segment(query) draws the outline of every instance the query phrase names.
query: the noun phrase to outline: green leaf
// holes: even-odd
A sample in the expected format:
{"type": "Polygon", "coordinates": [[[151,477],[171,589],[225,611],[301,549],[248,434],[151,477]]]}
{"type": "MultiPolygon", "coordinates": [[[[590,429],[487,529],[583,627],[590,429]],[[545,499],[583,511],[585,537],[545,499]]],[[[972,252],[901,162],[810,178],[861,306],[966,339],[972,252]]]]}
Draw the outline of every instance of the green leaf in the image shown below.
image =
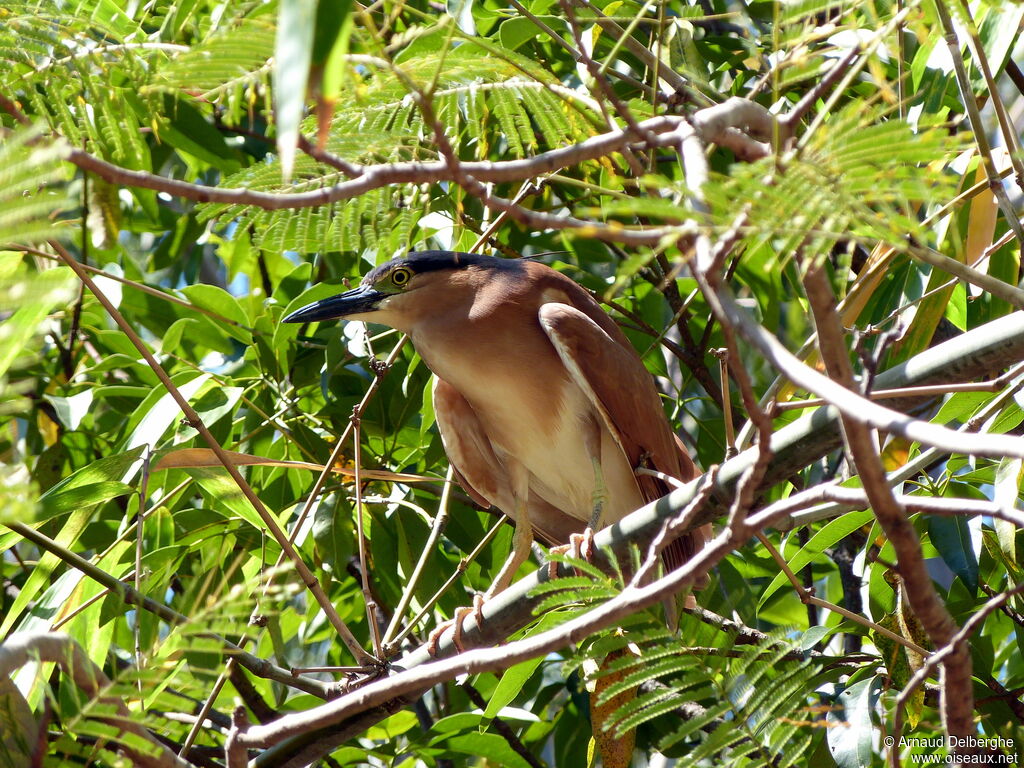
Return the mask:
{"type": "MultiPolygon", "coordinates": [[[[854,531],[862,527],[873,519],[873,513],[869,510],[850,512],[829,522],[810,539],[788,562],[792,571],[797,572],[813,561],[826,550],[854,531]]],[[[780,571],[762,592],[758,602],[759,607],[764,605],[774,592],[788,582],[786,575],[780,571]]]]}
{"type": "Polygon", "coordinates": [[[315,504],[312,532],[318,555],[326,566],[337,578],[341,578],[347,564],[355,549],[355,538],[352,525],[348,520],[339,517],[336,506],[330,498],[315,504]]]}
{"type": "Polygon", "coordinates": [[[39,499],[44,508],[50,505],[59,504],[56,500],[73,489],[102,485],[106,482],[127,483],[142,465],[142,456],[145,446],[139,446],[131,450],[99,459],[80,469],[47,490],[39,499]]]}
{"type": "MultiPolygon", "coordinates": [[[[1016,508],[1021,489],[1024,485],[1024,460],[1004,458],[1000,461],[996,471],[993,500],[999,505],[1008,509],[1016,508]]],[[[1012,522],[995,518],[993,523],[998,539],[1000,549],[1009,562],[1016,563],[1016,553],[1015,540],[1017,528],[1012,522]]]]}
{"type": "Polygon", "coordinates": [[[835,707],[828,712],[827,719],[830,726],[826,731],[830,750],[838,768],[870,768],[873,764],[873,746],[875,735],[872,719],[872,714],[880,683],[879,676],[873,676],[855,683],[844,690],[839,696],[835,707]]]}
{"type": "Polygon", "coordinates": [[[88,414],[93,403],[94,389],[87,389],[75,395],[67,397],[61,397],[50,395],[46,396],[47,400],[53,405],[58,417],[63,425],[69,430],[74,431],[79,427],[83,418],[88,414]]]}
{"type": "MultiPolygon", "coordinates": [[[[208,428],[213,426],[224,416],[234,413],[238,406],[244,391],[243,387],[211,387],[196,400],[193,407],[199,417],[208,428]]],[[[181,424],[174,440],[179,443],[189,440],[198,435],[198,431],[190,426],[181,424]]]]}
{"type": "Polygon", "coordinates": [[[928,518],[928,529],[930,539],[949,568],[960,578],[971,593],[976,594],[978,586],[978,562],[974,550],[967,518],[960,515],[949,517],[935,515],[928,518]]]}
{"type": "Polygon", "coordinates": [[[543,657],[538,657],[526,661],[509,668],[503,674],[491,696],[484,714],[485,719],[493,719],[498,713],[515,699],[543,661],[543,657]]]}
{"type": "Polygon", "coordinates": [[[314,38],[317,0],[281,0],[275,48],[274,82],[275,104],[275,115],[277,126],[277,146],[280,158],[282,175],[285,182],[291,179],[299,132],[299,125],[303,117],[314,38]]]}
{"type": "Polygon", "coordinates": [[[1004,406],[997,415],[986,424],[983,430],[996,434],[1004,434],[1014,429],[1024,421],[1024,410],[1014,401],[1004,406]]]}
{"type": "Polygon", "coordinates": [[[405,733],[418,724],[416,714],[410,711],[404,710],[396,713],[374,726],[370,727],[366,732],[366,738],[378,740],[392,740],[405,733]]]}
{"type": "MultiPolygon", "coordinates": [[[[124,445],[125,450],[131,450],[143,445],[155,447],[171,424],[182,418],[183,414],[177,402],[171,394],[161,389],[157,389],[152,391],[133,416],[136,425],[124,445]]],[[[175,382],[182,397],[189,401],[211,382],[211,375],[189,372],[175,382]]]]}
{"type": "Polygon", "coordinates": [[[82,508],[89,508],[97,504],[131,493],[133,489],[125,483],[112,481],[107,481],[72,487],[66,487],[56,492],[49,492],[41,498],[40,522],[82,508]]]}
{"type": "Polygon", "coordinates": [[[940,408],[934,419],[936,423],[945,424],[954,421],[965,423],[981,408],[995,396],[991,393],[979,392],[963,392],[952,394],[940,408]]]}
{"type": "MultiPolygon", "coordinates": [[[[546,34],[541,32],[531,19],[519,17],[513,17],[503,22],[499,28],[499,39],[503,47],[511,51],[516,50],[527,42],[536,39],[546,39],[546,34]]],[[[538,16],[538,19],[557,32],[562,32],[572,35],[565,18],[556,16],[538,16]]]]}
{"type": "MultiPolygon", "coordinates": [[[[18,306],[16,310],[0,324],[0,379],[6,374],[16,360],[40,333],[40,325],[54,308],[72,299],[73,274],[65,270],[50,270],[38,275],[0,284],[0,299],[8,306],[18,306]]],[[[0,242],[4,236],[0,230],[0,242]]],[[[0,153],[0,163],[4,162],[0,153]]]]}
{"type": "MultiPolygon", "coordinates": [[[[0,636],[5,636],[17,623],[18,631],[40,630],[45,632],[52,624],[53,618],[64,604],[83,576],[80,571],[68,569],[59,577],[51,581],[51,576],[60,563],[60,557],[50,552],[45,552],[31,571],[0,624],[0,636]],[[31,605],[29,612],[22,620],[22,614],[31,605]]],[[[85,528],[91,516],[91,508],[73,510],[54,539],[59,546],[69,548],[85,528]]]]}
{"type": "Polygon", "coordinates": [[[210,165],[224,173],[232,173],[239,170],[240,166],[220,131],[207,121],[199,111],[187,101],[173,99],[167,94],[164,98],[164,112],[170,118],[159,125],[158,134],[160,140],[210,165]]]}
{"type": "Polygon", "coordinates": [[[814,626],[803,632],[799,641],[799,647],[803,650],[812,650],[821,640],[837,631],[838,627],[814,626]]]}
{"type": "Polygon", "coordinates": [[[313,69],[322,71],[321,89],[324,99],[330,104],[339,95],[348,67],[345,61],[353,26],[351,12],[352,0],[318,0],[312,57],[313,69]]]}
{"type": "Polygon", "coordinates": [[[484,733],[473,733],[453,737],[443,742],[444,749],[457,754],[467,755],[488,760],[497,765],[506,766],[510,768],[530,768],[529,763],[516,752],[512,748],[504,737],[496,734],[484,733]]]}
{"type": "MultiPolygon", "coordinates": [[[[252,504],[242,493],[238,486],[226,471],[209,468],[194,468],[183,470],[193,477],[202,489],[210,509],[228,518],[234,517],[244,520],[255,530],[263,534],[267,528],[262,519],[252,504]]],[[[268,542],[268,546],[277,547],[268,542]]],[[[278,525],[282,524],[279,518],[278,525]]]]}
{"type": "Polygon", "coordinates": [[[25,698],[9,677],[3,674],[0,678],[0,753],[5,761],[4,765],[13,768],[30,768],[35,761],[33,757],[39,727],[25,698]]]}
{"type": "Polygon", "coordinates": [[[430,734],[440,734],[429,743],[433,744],[443,742],[447,734],[465,731],[478,727],[483,719],[479,712],[463,712],[440,718],[431,726],[430,734]]]}
{"type": "Polygon", "coordinates": [[[247,327],[250,321],[238,300],[233,296],[218,286],[200,284],[182,288],[182,293],[195,305],[215,313],[232,322],[226,323],[219,320],[215,320],[226,332],[238,339],[244,344],[252,344],[252,336],[247,327]]]}

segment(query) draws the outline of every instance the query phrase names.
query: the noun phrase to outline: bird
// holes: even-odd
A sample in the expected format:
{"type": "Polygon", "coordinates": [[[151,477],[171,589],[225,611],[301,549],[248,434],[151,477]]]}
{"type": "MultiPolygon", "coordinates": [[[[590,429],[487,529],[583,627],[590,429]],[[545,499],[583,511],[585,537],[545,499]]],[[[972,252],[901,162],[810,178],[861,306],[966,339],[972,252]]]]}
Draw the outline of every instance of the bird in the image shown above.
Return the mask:
{"type": "MultiPolygon", "coordinates": [[[[287,323],[320,322],[340,318],[382,324],[406,333],[434,377],[433,401],[436,423],[455,476],[470,497],[484,508],[497,507],[515,523],[512,551],[482,599],[474,598],[474,611],[480,623],[482,601],[506,588],[529,555],[534,538],[554,548],[616,521],[670,491],[668,478],[686,483],[699,473],[678,436],[671,429],[652,378],[623,332],[587,291],[564,274],[538,262],[430,249],[390,260],[367,273],[357,288],[304,306],[282,318],[287,323]]],[[[595,741],[606,768],[627,768],[635,744],[635,730],[616,737],[602,726],[611,711],[635,696],[635,689],[600,705],[598,692],[614,678],[601,676],[590,699],[595,741]]],[[[698,552],[707,535],[706,526],[675,539],[661,554],[667,568],[677,567],[698,552]]],[[[454,642],[458,648],[465,609],[454,616],[454,642]]],[[[435,650],[444,625],[432,633],[429,647],[435,650]]]]}
{"type": "MultiPolygon", "coordinates": [[[[529,555],[534,538],[549,546],[566,545],[573,536],[612,524],[671,490],[664,475],[684,483],[700,474],[682,443],[670,426],[653,379],[623,332],[588,291],[565,275],[537,261],[428,249],[393,259],[369,271],[356,288],[297,309],[282,319],[288,323],[321,322],[339,318],[382,324],[405,333],[435,378],[433,400],[437,428],[458,482],[477,504],[502,510],[515,524],[512,550],[484,598],[504,590],[529,555]]],[[[668,568],[691,558],[702,545],[706,534],[699,529],[674,540],[662,554],[668,568]]]]}

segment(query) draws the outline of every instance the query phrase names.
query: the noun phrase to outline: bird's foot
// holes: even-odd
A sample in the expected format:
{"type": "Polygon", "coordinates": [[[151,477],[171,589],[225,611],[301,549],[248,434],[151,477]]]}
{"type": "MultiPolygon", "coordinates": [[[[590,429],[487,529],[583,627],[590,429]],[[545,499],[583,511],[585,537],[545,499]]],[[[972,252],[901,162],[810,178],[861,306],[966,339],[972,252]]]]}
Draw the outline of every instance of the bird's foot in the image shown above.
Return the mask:
{"type": "MultiPolygon", "coordinates": [[[[592,561],[594,553],[594,532],[592,527],[587,526],[581,534],[572,533],[568,544],[551,548],[550,552],[584,560],[588,562],[592,561]]],[[[548,572],[549,578],[554,578],[557,574],[558,562],[549,561],[548,566],[548,572]]]]}
{"type": "Polygon", "coordinates": [[[453,618],[443,622],[430,632],[427,643],[428,654],[435,657],[439,651],[439,644],[444,633],[449,629],[453,629],[452,641],[459,654],[465,650],[463,642],[464,628],[463,624],[468,616],[472,615],[479,627],[483,621],[482,609],[485,597],[478,594],[473,596],[473,607],[465,606],[456,609],[453,618]]]}

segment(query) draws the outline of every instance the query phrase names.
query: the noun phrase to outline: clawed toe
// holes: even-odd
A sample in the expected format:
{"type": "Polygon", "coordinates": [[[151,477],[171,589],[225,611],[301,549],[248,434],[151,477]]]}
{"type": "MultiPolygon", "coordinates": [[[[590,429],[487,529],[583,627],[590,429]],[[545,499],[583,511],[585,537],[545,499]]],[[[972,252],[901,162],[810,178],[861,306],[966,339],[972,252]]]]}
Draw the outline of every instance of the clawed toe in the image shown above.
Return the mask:
{"type": "Polygon", "coordinates": [[[477,593],[473,598],[473,607],[464,606],[457,608],[452,619],[443,622],[430,632],[427,643],[427,651],[432,657],[438,654],[440,641],[443,635],[449,628],[453,629],[452,642],[456,649],[460,653],[466,650],[463,643],[464,623],[467,617],[472,615],[477,625],[481,627],[483,620],[483,612],[484,598],[477,593]]]}
{"type": "MultiPolygon", "coordinates": [[[[568,544],[550,548],[550,552],[586,561],[592,562],[594,554],[594,530],[588,525],[581,534],[572,533],[568,544]]],[[[549,578],[555,578],[557,574],[558,562],[548,561],[548,572],[549,578]]]]}
{"type": "Polygon", "coordinates": [[[570,546],[573,556],[588,562],[593,561],[594,551],[594,532],[592,528],[588,526],[584,530],[582,534],[573,534],[570,538],[570,546]]]}

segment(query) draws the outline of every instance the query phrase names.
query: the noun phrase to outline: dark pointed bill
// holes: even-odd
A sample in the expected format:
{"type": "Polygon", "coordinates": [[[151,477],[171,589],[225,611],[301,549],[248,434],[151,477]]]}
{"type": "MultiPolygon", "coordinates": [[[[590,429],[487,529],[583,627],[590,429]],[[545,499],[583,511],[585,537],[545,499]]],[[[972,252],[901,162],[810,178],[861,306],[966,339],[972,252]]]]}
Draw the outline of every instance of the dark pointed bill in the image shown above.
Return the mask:
{"type": "Polygon", "coordinates": [[[284,317],[282,322],[289,323],[303,323],[330,320],[356,314],[372,312],[377,308],[377,304],[388,295],[375,290],[372,286],[362,285],[350,291],[312,303],[297,310],[284,317]]]}

